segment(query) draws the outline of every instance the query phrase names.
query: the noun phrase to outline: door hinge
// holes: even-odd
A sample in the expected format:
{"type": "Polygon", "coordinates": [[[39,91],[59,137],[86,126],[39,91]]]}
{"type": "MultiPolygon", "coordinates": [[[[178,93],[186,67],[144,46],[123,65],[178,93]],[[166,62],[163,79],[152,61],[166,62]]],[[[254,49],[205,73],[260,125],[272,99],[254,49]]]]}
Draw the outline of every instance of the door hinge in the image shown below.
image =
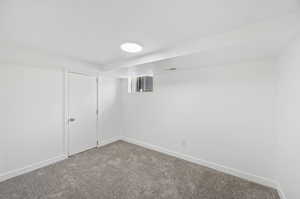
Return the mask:
{"type": "Polygon", "coordinates": [[[97,116],[99,114],[99,110],[97,108],[96,113],[97,116]]]}

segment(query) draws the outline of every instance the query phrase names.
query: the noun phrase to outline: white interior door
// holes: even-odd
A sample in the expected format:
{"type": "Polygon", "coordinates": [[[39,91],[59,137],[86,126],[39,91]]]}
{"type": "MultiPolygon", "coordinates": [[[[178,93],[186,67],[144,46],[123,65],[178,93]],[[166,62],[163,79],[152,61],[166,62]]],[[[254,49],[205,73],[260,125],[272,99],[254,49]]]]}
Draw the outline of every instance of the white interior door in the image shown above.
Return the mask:
{"type": "Polygon", "coordinates": [[[69,156],[86,150],[95,147],[97,142],[97,85],[97,81],[96,77],[94,77],[78,74],[73,73],[69,73],[69,97],[68,95],[69,103],[69,156]]]}

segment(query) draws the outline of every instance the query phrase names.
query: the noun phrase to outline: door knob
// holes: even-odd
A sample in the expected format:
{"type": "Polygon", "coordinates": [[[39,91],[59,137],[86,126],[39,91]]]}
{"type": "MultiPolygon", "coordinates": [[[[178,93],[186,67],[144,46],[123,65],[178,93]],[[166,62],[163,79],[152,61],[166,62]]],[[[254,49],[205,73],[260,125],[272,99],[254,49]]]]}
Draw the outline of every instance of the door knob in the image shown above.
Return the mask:
{"type": "Polygon", "coordinates": [[[70,117],[69,122],[74,122],[75,120],[75,118],[71,118],[70,117]]]}

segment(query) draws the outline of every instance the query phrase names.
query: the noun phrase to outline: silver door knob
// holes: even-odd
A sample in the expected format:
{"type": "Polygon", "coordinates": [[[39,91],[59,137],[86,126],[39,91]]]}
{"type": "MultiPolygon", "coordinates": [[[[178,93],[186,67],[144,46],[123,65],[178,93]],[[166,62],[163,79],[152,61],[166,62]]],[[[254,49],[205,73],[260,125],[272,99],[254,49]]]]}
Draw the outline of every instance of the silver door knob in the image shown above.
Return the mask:
{"type": "Polygon", "coordinates": [[[74,122],[75,120],[75,118],[71,118],[70,117],[69,122],[74,122]]]}

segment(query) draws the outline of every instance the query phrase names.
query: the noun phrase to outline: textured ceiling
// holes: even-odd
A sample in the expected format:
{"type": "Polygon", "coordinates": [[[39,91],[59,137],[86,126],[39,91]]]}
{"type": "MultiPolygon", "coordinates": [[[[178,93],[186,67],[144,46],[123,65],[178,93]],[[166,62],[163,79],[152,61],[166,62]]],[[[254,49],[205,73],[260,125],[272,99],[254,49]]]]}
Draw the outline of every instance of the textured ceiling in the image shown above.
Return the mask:
{"type": "MultiPolygon", "coordinates": [[[[228,0],[224,1],[216,0],[189,0],[185,1],[179,0],[133,0],[129,1],[111,0],[107,1],[99,0],[74,1],[68,0],[52,0],[46,1],[26,0],[22,1],[14,0],[1,0],[0,5],[0,16],[1,40],[7,42],[13,42],[32,48],[96,64],[101,69],[110,70],[122,66],[136,65],[135,60],[143,60],[142,63],[149,62],[195,51],[193,45],[196,41],[196,52],[202,46],[216,49],[219,43],[218,36],[233,30],[238,30],[251,24],[261,23],[297,12],[298,6],[298,0],[228,0]],[[119,49],[119,45],[126,41],[135,41],[140,43],[145,47],[143,52],[135,55],[126,54],[119,49]]],[[[230,36],[223,38],[218,49],[224,48],[224,43],[233,41],[230,36]]],[[[240,38],[251,39],[251,35],[244,35],[240,38]]],[[[290,36],[288,32],[279,36],[290,36]]],[[[270,48],[261,47],[267,52],[270,48]]]]}

